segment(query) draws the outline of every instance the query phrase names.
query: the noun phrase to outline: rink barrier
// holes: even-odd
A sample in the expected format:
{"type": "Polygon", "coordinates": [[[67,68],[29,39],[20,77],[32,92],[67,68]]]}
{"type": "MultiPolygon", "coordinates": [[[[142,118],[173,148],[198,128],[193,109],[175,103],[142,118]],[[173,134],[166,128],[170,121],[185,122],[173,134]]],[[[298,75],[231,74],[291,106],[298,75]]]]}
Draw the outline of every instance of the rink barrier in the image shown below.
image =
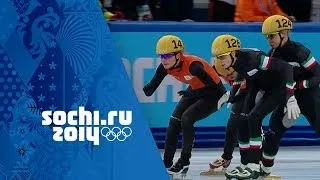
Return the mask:
{"type": "MultiPolygon", "coordinates": [[[[261,27],[262,23],[221,23],[199,22],[141,22],[109,22],[108,24],[111,31],[114,32],[261,32],[261,27]]],[[[320,22],[311,22],[309,23],[294,23],[292,32],[320,32],[320,22]]]]}
{"type": "MultiPolygon", "coordinates": [[[[165,133],[171,113],[176,103],[171,96],[172,93],[168,90],[167,94],[163,95],[164,92],[157,92],[156,98],[168,96],[164,103],[163,100],[145,101],[141,86],[151,78],[156,66],[155,44],[157,39],[164,34],[174,34],[180,36],[184,41],[188,53],[197,55],[205,59],[210,62],[211,58],[210,47],[213,39],[219,34],[230,33],[240,37],[243,47],[253,47],[258,48],[266,52],[269,48],[264,37],[261,34],[261,23],[216,23],[194,22],[109,22],[108,25],[112,33],[120,54],[125,59],[130,72],[128,73],[132,81],[139,100],[144,110],[154,137],[159,148],[164,148],[165,133]],[[137,64],[141,66],[141,58],[150,59],[154,61],[152,67],[146,67],[146,69],[134,69],[137,64]],[[142,74],[137,75],[134,73],[143,71],[142,74]],[[142,77],[137,79],[139,75],[142,77]]],[[[229,110],[223,108],[208,118],[196,124],[196,139],[194,147],[199,148],[223,147],[224,143],[225,129],[226,121],[229,115],[229,110]]],[[[285,135],[281,142],[281,146],[303,146],[320,145],[320,141],[304,117],[302,117],[285,135]]],[[[318,46],[320,39],[320,23],[294,23],[294,28],[291,36],[293,40],[301,42],[309,48],[313,53],[314,57],[320,59],[320,53],[318,46]]],[[[264,125],[268,124],[268,120],[264,120],[264,125]]],[[[180,136],[179,145],[181,148],[180,136]]]]}
{"type": "MultiPolygon", "coordinates": [[[[283,146],[311,146],[320,145],[320,138],[316,134],[314,130],[309,126],[294,126],[288,130],[282,139],[280,145],[283,146]]],[[[223,147],[225,140],[225,127],[196,127],[196,134],[195,139],[194,148],[210,148],[223,147]]],[[[165,143],[166,128],[151,128],[152,133],[158,147],[163,150],[165,143]]],[[[181,148],[181,142],[182,138],[179,134],[179,140],[178,147],[181,148]]],[[[265,134],[269,127],[263,126],[264,132],[265,134]]]]}

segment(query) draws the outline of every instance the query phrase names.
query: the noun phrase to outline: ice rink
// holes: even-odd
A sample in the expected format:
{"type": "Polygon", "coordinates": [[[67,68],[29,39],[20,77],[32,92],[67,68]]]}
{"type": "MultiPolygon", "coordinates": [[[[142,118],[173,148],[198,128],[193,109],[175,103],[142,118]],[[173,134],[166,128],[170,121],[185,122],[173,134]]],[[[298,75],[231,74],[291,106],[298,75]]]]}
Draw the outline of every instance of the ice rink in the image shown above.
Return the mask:
{"type": "MultiPolygon", "coordinates": [[[[316,146],[304,147],[294,146],[296,147],[281,147],[278,154],[276,158],[275,165],[273,169],[273,174],[281,176],[283,180],[320,180],[320,146],[316,146]]],[[[186,179],[199,180],[219,180],[226,179],[224,175],[218,176],[200,176],[200,172],[208,169],[208,163],[214,160],[222,154],[222,149],[194,149],[192,154],[191,163],[186,179]]],[[[240,158],[238,148],[236,148],[232,162],[229,168],[234,167],[240,163],[240,158]]],[[[180,155],[180,151],[178,149],[174,160],[176,161],[180,155]]],[[[160,152],[163,154],[163,151],[160,152]]]]}

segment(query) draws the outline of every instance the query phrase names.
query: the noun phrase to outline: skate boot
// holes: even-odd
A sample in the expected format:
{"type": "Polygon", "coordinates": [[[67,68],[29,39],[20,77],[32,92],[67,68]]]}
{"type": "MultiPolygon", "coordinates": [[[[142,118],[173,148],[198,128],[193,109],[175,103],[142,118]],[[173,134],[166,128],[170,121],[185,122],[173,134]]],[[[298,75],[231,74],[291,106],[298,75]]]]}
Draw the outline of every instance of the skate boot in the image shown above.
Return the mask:
{"type": "Polygon", "coordinates": [[[266,177],[270,175],[271,173],[271,167],[265,167],[261,162],[260,172],[261,176],[266,177]]]}
{"type": "Polygon", "coordinates": [[[223,157],[221,157],[216,160],[210,163],[209,164],[209,168],[210,166],[209,170],[205,171],[203,171],[199,174],[202,175],[221,175],[225,173],[227,166],[228,168],[231,162],[231,160],[227,160],[222,158],[223,157]]]}
{"type": "Polygon", "coordinates": [[[234,169],[225,173],[227,180],[236,179],[240,180],[249,179],[258,179],[260,176],[260,165],[258,164],[250,164],[245,168],[237,167],[234,169]]]}
{"type": "Polygon", "coordinates": [[[272,170],[272,167],[265,167],[262,163],[261,165],[260,174],[264,179],[265,180],[281,180],[281,176],[275,175],[276,174],[271,174],[272,170]]]}
{"type": "Polygon", "coordinates": [[[190,162],[189,160],[185,160],[181,158],[178,159],[178,160],[172,167],[168,169],[168,173],[171,175],[176,175],[181,174],[182,178],[185,178],[189,168],[190,162]]]}
{"type": "Polygon", "coordinates": [[[238,174],[244,173],[244,169],[248,166],[246,165],[240,164],[242,165],[238,166],[231,170],[226,170],[225,173],[226,178],[229,179],[236,178],[237,180],[237,176],[241,176],[238,174]]]}
{"type": "Polygon", "coordinates": [[[165,166],[165,167],[168,171],[170,167],[171,168],[173,164],[173,161],[171,160],[172,161],[166,160],[164,158],[163,162],[165,166]]]}
{"type": "Polygon", "coordinates": [[[212,161],[209,165],[211,170],[212,169],[216,169],[220,167],[223,167],[225,170],[228,166],[229,168],[229,166],[231,162],[231,160],[227,160],[222,158],[221,156],[220,158],[219,158],[213,162],[212,161]]]}

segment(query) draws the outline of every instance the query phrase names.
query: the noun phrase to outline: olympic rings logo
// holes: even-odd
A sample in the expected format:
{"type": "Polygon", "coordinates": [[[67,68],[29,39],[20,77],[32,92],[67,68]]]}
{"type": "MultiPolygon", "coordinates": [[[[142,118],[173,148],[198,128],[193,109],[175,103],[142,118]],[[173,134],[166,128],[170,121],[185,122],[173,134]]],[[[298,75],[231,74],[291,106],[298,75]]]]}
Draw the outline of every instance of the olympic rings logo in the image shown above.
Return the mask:
{"type": "Polygon", "coordinates": [[[103,127],[100,131],[101,135],[107,139],[109,141],[115,141],[116,139],[121,142],[126,140],[130,135],[131,137],[132,131],[130,127],[125,127],[122,129],[119,127],[114,127],[111,129],[108,127],[103,127]]]}

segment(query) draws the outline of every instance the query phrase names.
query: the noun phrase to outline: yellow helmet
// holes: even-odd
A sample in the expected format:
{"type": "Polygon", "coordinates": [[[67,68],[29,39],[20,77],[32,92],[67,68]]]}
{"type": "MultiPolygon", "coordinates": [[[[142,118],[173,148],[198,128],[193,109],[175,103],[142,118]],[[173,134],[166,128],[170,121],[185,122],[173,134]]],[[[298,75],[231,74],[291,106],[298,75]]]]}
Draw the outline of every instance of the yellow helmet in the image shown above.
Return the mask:
{"type": "Polygon", "coordinates": [[[168,54],[176,52],[183,51],[184,49],[184,45],[182,41],[179,37],[172,35],[166,35],[162,37],[158,40],[156,47],[156,53],[160,55],[161,54],[168,54]]]}
{"type": "Polygon", "coordinates": [[[226,77],[227,76],[234,72],[235,70],[231,67],[227,69],[224,68],[219,60],[215,59],[214,61],[214,65],[217,72],[219,74],[222,76],[226,77]]]}
{"type": "Polygon", "coordinates": [[[217,57],[221,56],[228,55],[232,52],[241,48],[241,43],[239,39],[231,35],[220,35],[213,41],[211,51],[213,55],[217,57]]]}
{"type": "Polygon", "coordinates": [[[280,15],[274,15],[269,17],[263,22],[262,29],[262,34],[266,35],[275,34],[279,32],[279,31],[286,30],[291,30],[293,27],[293,23],[292,25],[291,19],[290,21],[287,17],[280,15]]]}

